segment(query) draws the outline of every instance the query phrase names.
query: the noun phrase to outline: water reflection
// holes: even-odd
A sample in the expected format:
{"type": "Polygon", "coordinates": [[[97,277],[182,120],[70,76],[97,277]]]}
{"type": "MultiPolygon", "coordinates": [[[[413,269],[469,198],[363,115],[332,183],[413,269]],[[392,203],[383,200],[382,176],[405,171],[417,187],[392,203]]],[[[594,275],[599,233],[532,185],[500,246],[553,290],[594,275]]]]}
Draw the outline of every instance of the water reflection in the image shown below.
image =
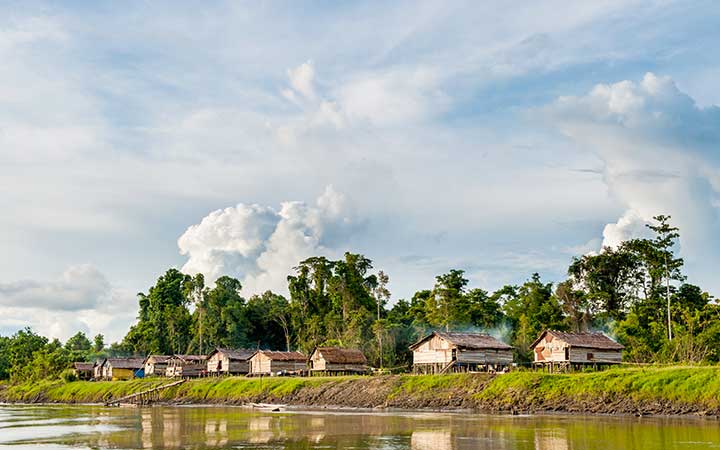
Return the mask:
{"type": "Polygon", "coordinates": [[[444,450],[494,449],[499,450],[627,450],[640,448],[649,450],[694,448],[699,449],[720,449],[720,428],[717,421],[620,418],[487,416],[467,414],[300,411],[272,413],[226,407],[161,407],[137,408],[62,407],[0,407],[0,448],[17,445],[26,448],[48,445],[52,448],[80,447],[105,449],[254,448],[310,449],[325,448],[444,450]]]}
{"type": "Polygon", "coordinates": [[[537,430],[535,434],[535,450],[568,450],[570,449],[568,440],[566,430],[561,428],[554,428],[556,429],[537,430]]]}

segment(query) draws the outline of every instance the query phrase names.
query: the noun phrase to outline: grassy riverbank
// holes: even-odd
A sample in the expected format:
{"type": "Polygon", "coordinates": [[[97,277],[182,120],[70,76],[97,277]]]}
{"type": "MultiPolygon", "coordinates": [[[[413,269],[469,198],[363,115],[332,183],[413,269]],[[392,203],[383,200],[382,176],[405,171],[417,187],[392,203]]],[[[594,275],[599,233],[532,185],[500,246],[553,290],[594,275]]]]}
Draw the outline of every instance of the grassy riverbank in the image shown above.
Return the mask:
{"type": "MultiPolygon", "coordinates": [[[[417,376],[407,375],[372,377],[284,378],[251,378],[237,377],[193,380],[162,392],[162,400],[171,403],[206,403],[241,404],[251,402],[276,403],[321,407],[330,406],[372,408],[377,407],[453,409],[468,408],[486,411],[615,413],[630,414],[687,414],[720,415],[720,367],[668,367],[664,368],[621,368],[591,373],[553,374],[520,371],[494,376],[483,374],[462,374],[417,376]]],[[[96,403],[165,384],[168,380],[138,380],[130,382],[48,382],[0,386],[0,400],[14,402],[96,403]]]]}

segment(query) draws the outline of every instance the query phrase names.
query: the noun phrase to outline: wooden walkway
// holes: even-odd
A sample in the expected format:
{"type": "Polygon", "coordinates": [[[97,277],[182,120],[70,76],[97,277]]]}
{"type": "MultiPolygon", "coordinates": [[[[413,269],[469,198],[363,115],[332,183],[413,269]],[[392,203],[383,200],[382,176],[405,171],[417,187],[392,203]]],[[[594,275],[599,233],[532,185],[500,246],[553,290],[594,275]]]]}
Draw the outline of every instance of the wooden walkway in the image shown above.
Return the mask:
{"type": "Polygon", "coordinates": [[[132,394],[105,402],[105,406],[119,406],[123,404],[147,405],[159,400],[161,391],[184,383],[186,379],[177,381],[140,392],[132,394]]]}

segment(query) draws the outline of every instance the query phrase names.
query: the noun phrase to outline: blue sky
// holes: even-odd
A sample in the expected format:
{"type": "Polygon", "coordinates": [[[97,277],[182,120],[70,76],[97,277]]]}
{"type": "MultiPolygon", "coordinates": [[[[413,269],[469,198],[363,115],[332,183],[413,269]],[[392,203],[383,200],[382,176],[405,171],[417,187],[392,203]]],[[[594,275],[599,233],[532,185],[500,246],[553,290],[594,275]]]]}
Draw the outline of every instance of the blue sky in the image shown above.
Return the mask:
{"type": "Polygon", "coordinates": [[[335,257],[348,250],[364,253],[389,274],[395,300],[432,286],[434,276],[452,268],[465,268],[472,285],[490,290],[526,279],[535,271],[549,281],[561,281],[571,257],[642,234],[644,223],[656,214],[671,214],[683,233],[681,249],[691,281],[720,296],[714,270],[720,259],[718,232],[720,115],[720,65],[714,51],[720,43],[720,7],[713,1],[528,2],[510,9],[505,2],[123,2],[0,2],[0,206],[4,212],[0,221],[0,334],[28,325],[61,339],[79,330],[119,339],[136,316],[135,292],[145,291],[168,266],[213,276],[228,274],[242,279],[246,295],[267,289],[283,290],[285,276],[298,260],[315,253],[335,257]]]}

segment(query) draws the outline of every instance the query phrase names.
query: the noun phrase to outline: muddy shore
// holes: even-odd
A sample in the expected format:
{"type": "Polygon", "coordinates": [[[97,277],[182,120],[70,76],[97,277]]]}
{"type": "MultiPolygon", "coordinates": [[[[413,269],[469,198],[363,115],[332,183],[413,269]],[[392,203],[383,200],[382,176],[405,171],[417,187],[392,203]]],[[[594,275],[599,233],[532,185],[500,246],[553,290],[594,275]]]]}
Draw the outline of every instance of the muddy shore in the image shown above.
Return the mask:
{"type": "MultiPolygon", "coordinates": [[[[432,375],[422,376],[402,375],[375,377],[281,378],[252,379],[236,377],[192,380],[162,392],[159,401],[166,404],[214,404],[245,405],[250,403],[281,404],[301,407],[320,408],[332,407],[373,409],[380,408],[411,410],[469,410],[488,413],[514,413],[518,414],[549,413],[647,415],[688,415],[716,417],[720,415],[720,367],[697,368],[617,369],[598,373],[568,374],[548,374],[521,372],[498,375],[478,374],[432,375]]],[[[167,380],[137,380],[130,382],[47,382],[18,385],[0,385],[0,401],[30,403],[100,403],[164,384],[167,380]]]]}

